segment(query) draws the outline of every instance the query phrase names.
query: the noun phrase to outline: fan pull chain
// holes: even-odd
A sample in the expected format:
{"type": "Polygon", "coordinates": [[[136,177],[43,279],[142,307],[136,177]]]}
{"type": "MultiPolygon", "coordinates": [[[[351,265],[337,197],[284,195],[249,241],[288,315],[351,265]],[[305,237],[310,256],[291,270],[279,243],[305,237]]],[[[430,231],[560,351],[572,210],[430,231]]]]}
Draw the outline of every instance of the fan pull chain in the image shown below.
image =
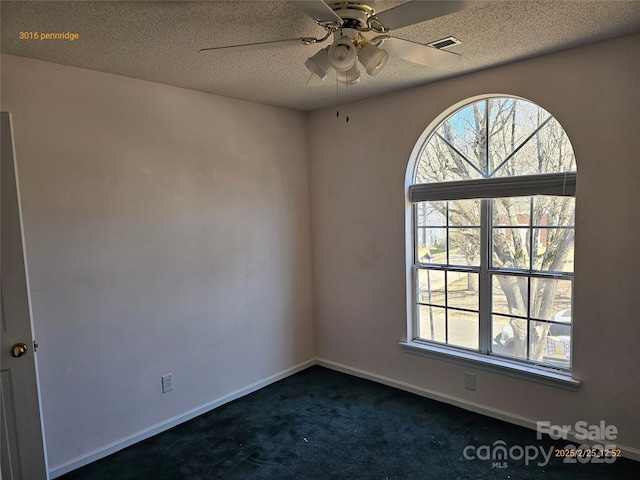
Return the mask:
{"type": "MultiPolygon", "coordinates": [[[[348,96],[349,88],[348,84],[345,84],[345,93],[346,115],[345,123],[349,123],[350,119],[349,114],[349,100],[348,96]]],[[[340,118],[339,102],[340,104],[339,97],[339,83],[336,77],[336,118],[340,118]]]]}
{"type": "Polygon", "coordinates": [[[345,86],[346,98],[346,112],[347,110],[346,119],[346,123],[349,123],[349,95],[348,97],[349,91],[349,85],[347,82],[345,86]]]}
{"type": "Polygon", "coordinates": [[[338,118],[340,117],[339,106],[339,86],[337,76],[336,77],[335,83],[336,85],[336,118],[338,118]]]}

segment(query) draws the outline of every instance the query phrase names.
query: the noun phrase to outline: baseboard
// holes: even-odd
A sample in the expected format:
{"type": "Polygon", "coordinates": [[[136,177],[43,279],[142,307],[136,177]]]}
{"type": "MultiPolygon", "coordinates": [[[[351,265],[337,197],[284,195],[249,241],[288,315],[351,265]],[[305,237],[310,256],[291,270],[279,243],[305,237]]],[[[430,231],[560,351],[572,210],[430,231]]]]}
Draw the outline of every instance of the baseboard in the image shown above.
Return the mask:
{"type": "Polygon", "coordinates": [[[50,477],[53,479],[88,464],[98,460],[132,445],[194,418],[241,397],[254,392],[264,387],[296,373],[316,364],[316,359],[312,359],[256,382],[187,412],[171,418],[118,440],[75,458],[61,465],[54,467],[49,470],[50,477]]]}
{"type": "MultiPolygon", "coordinates": [[[[331,369],[358,377],[366,379],[428,398],[462,408],[466,410],[534,430],[538,427],[535,420],[513,414],[513,413],[497,409],[432,390],[352,367],[317,357],[315,364],[331,369]]],[[[622,456],[636,461],[640,461],[640,449],[616,443],[616,447],[622,450],[622,456]]],[[[584,441],[572,439],[570,435],[569,439],[577,445],[584,443],[584,441]]]]}

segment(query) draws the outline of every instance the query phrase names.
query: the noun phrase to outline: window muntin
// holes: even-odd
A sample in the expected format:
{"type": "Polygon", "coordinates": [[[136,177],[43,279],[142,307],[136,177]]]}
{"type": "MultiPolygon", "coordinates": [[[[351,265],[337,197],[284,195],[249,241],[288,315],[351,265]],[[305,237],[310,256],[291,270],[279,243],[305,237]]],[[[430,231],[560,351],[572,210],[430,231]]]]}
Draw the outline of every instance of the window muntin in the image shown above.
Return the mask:
{"type": "Polygon", "coordinates": [[[414,307],[411,338],[526,363],[570,371],[571,313],[573,285],[573,240],[575,236],[575,200],[572,195],[575,187],[575,158],[567,135],[555,119],[542,108],[526,100],[500,97],[481,100],[461,108],[437,126],[423,145],[415,165],[414,184],[410,187],[413,206],[414,258],[414,307]]]}
{"type": "Polygon", "coordinates": [[[415,168],[414,184],[437,183],[450,181],[571,172],[576,172],[576,163],[572,147],[566,134],[560,125],[547,111],[535,104],[526,100],[508,97],[487,98],[463,107],[451,115],[438,126],[423,145],[415,168]]]}

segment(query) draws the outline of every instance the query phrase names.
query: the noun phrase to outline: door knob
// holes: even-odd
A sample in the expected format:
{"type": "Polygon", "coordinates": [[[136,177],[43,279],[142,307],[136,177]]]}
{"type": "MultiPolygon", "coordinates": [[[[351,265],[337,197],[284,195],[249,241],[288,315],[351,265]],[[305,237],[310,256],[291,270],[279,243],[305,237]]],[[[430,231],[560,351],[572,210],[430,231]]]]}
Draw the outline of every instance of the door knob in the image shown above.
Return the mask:
{"type": "Polygon", "coordinates": [[[27,352],[28,348],[26,344],[22,343],[18,343],[13,345],[11,349],[11,356],[17,358],[23,355],[27,352]]]}

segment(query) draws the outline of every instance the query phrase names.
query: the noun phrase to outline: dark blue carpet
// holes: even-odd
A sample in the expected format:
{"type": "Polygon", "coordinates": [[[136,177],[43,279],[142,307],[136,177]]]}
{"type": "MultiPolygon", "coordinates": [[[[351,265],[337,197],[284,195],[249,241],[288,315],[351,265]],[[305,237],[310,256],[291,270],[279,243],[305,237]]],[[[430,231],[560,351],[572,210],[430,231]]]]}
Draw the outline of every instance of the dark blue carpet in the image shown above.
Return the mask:
{"type": "Polygon", "coordinates": [[[235,480],[272,479],[310,480],[345,479],[380,480],[395,479],[436,480],[457,479],[636,479],[640,478],[640,463],[619,457],[614,463],[567,463],[552,454],[548,463],[542,458],[541,447],[547,453],[565,446],[566,442],[536,439],[536,432],[366,380],[319,367],[312,367],[165,432],[61,477],[65,480],[132,479],[140,480],[217,479],[235,480]],[[488,450],[491,454],[500,440],[511,453],[501,461],[478,459],[488,450]],[[527,461],[518,455],[528,447],[531,458],[536,450],[538,457],[527,461]]]}

